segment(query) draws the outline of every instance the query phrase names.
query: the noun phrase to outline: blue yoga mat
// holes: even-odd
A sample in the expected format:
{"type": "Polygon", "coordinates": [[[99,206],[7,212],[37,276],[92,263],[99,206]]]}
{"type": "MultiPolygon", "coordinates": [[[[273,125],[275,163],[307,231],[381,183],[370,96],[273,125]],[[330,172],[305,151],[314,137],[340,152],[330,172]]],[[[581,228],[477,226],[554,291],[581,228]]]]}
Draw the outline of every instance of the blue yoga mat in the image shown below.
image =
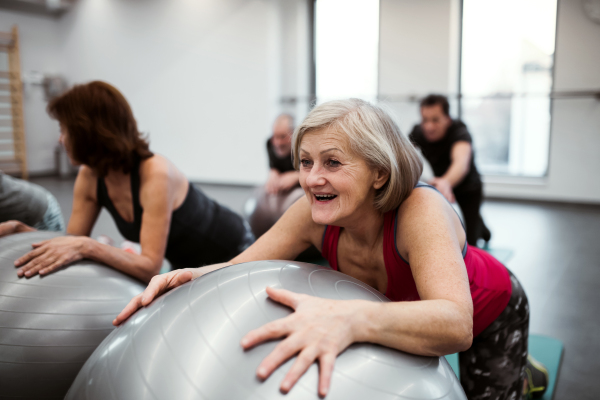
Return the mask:
{"type": "MultiPolygon", "coordinates": [[[[533,334],[529,336],[529,352],[533,357],[547,368],[549,373],[549,385],[547,390],[541,400],[551,400],[555,388],[563,352],[563,343],[559,340],[545,336],[533,334]]],[[[445,357],[459,378],[459,369],[458,354],[452,354],[445,357]]]]}
{"type": "Polygon", "coordinates": [[[503,264],[506,265],[508,261],[512,258],[513,254],[513,251],[509,249],[497,248],[491,248],[485,249],[484,247],[484,251],[485,250],[493,256],[499,261],[503,264]]]}

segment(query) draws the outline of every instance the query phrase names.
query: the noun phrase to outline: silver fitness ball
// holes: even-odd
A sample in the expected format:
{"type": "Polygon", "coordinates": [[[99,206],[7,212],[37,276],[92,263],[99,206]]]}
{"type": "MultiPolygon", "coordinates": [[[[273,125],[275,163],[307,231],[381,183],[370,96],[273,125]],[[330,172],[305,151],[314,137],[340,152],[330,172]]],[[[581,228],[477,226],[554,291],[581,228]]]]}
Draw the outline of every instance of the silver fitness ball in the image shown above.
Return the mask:
{"type": "Polygon", "coordinates": [[[0,398],[36,399],[63,398],[83,365],[103,339],[113,331],[112,320],[134,296],[146,288],[142,283],[116,270],[92,261],[83,260],[42,277],[18,278],[14,261],[32,249],[32,243],[53,238],[61,234],[46,232],[33,232],[12,235],[0,239],[0,398]]]}
{"type": "MultiPolygon", "coordinates": [[[[255,372],[262,359],[272,351],[279,341],[271,341],[244,352],[239,341],[249,331],[269,322],[289,315],[293,311],[269,299],[264,289],[269,286],[330,299],[361,299],[378,302],[388,302],[385,297],[356,279],[324,267],[303,263],[279,261],[260,261],[226,267],[189,282],[159,298],[147,307],[140,310],[107,337],[85,364],[66,397],[70,400],[124,399],[317,399],[318,366],[314,363],[286,396],[279,391],[279,386],[295,358],[280,366],[264,383],[257,379],[255,372]]],[[[355,343],[337,358],[331,386],[327,399],[416,399],[465,400],[465,395],[452,369],[443,357],[422,357],[367,343],[355,343]]]]}

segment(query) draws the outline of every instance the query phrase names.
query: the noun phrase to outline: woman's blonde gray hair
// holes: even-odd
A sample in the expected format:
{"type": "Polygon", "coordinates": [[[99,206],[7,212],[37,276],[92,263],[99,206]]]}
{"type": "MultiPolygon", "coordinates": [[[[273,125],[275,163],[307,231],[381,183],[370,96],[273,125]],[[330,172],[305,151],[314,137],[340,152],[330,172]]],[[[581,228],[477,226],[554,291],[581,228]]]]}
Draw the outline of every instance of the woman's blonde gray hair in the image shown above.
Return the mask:
{"type": "Polygon", "coordinates": [[[375,207],[382,212],[386,212],[396,208],[408,197],[417,183],[421,175],[423,167],[420,157],[414,147],[406,137],[402,135],[399,128],[389,114],[380,107],[359,99],[332,100],[315,107],[295,130],[292,139],[292,155],[295,168],[299,170],[299,149],[304,135],[312,131],[324,129],[333,130],[347,137],[352,150],[357,154],[363,156],[369,166],[389,174],[389,178],[382,188],[378,190],[375,199],[375,207]]]}

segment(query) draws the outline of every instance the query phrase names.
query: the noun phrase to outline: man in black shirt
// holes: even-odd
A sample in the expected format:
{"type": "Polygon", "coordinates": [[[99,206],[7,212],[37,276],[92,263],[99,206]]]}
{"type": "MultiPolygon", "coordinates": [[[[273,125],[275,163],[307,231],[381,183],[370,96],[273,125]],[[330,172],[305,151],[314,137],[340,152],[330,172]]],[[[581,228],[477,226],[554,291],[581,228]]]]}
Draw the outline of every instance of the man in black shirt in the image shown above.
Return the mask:
{"type": "Polygon", "coordinates": [[[467,237],[467,242],[472,245],[476,245],[478,239],[483,238],[487,243],[492,235],[485,225],[480,214],[480,207],[482,200],[482,182],[474,162],[474,156],[471,137],[465,124],[459,120],[452,120],[449,115],[449,104],[445,96],[437,95],[428,95],[420,104],[420,110],[422,118],[421,124],[415,126],[409,136],[413,144],[421,149],[424,156],[431,165],[435,176],[429,183],[434,186],[451,202],[457,202],[461,209],[466,227],[467,237]]]}
{"type": "Polygon", "coordinates": [[[281,114],[274,122],[272,135],[266,142],[270,171],[268,180],[265,186],[268,193],[273,194],[284,193],[299,185],[299,172],[294,169],[291,157],[291,139],[294,128],[293,118],[287,114],[281,114]]]}
{"type": "Polygon", "coordinates": [[[266,144],[270,170],[268,180],[263,187],[258,188],[246,204],[245,210],[249,222],[254,234],[257,238],[266,232],[297,199],[305,194],[299,184],[299,172],[294,169],[291,157],[291,139],[294,128],[293,116],[286,114],[281,114],[274,122],[272,134],[266,144]]]}

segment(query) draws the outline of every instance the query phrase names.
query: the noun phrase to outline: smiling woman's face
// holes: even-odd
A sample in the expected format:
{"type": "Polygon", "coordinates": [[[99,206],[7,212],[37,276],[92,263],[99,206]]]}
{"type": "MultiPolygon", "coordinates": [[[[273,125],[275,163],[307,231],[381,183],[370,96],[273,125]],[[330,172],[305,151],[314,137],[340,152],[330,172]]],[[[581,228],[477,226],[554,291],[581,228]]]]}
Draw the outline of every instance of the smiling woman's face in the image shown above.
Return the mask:
{"type": "Polygon", "coordinates": [[[379,172],[370,168],[362,157],[352,151],[346,139],[340,134],[327,130],[317,130],[304,135],[299,147],[300,169],[300,183],[305,192],[310,203],[314,222],[321,224],[343,226],[360,218],[364,211],[369,212],[375,210],[374,201],[377,189],[383,186],[388,177],[382,177],[379,172]]]}

